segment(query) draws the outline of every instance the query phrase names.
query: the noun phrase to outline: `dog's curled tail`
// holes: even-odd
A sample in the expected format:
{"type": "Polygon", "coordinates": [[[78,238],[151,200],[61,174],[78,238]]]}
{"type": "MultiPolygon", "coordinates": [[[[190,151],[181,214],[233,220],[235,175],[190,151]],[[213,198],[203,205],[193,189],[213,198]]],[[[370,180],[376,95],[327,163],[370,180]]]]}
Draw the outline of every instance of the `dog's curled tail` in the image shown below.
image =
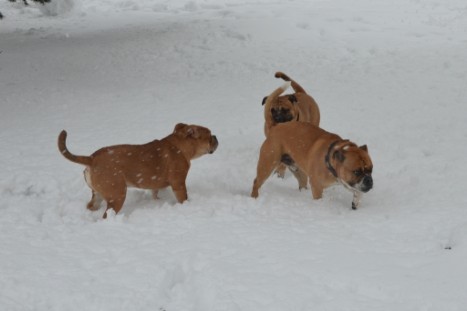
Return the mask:
{"type": "Polygon", "coordinates": [[[92,161],[92,158],[88,156],[79,156],[71,154],[66,146],[67,131],[63,130],[62,131],[59,135],[58,140],[58,148],[62,155],[69,160],[76,163],[84,165],[90,165],[92,161]]]}
{"type": "Polygon", "coordinates": [[[306,93],[306,91],[297,83],[284,73],[279,71],[275,73],[275,77],[283,79],[285,81],[290,81],[292,87],[296,93],[306,93]]]}

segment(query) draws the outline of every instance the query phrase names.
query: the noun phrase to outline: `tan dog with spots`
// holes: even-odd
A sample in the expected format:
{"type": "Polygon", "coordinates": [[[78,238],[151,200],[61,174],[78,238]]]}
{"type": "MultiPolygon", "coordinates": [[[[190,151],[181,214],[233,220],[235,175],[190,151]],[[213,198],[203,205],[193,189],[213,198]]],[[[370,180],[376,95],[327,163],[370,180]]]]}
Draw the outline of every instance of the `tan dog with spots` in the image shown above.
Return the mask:
{"type": "Polygon", "coordinates": [[[89,156],[79,156],[71,154],[66,147],[67,131],[62,131],[58,138],[58,147],[63,156],[69,160],[86,166],[84,173],[86,182],[92,190],[92,200],[86,205],[89,210],[97,210],[104,199],[107,203],[107,209],[103,217],[106,218],[108,209],[113,209],[117,214],[121,209],[126,198],[127,187],[133,187],[152,190],[154,198],[157,198],[158,190],[170,186],[175,194],[177,201],[181,203],[187,200],[187,192],[185,182],[190,166],[190,160],[197,158],[208,153],[212,154],[216,150],[218,143],[216,136],[212,135],[209,129],[195,125],[188,125],[180,123],[175,126],[174,132],[161,140],[157,140],[141,145],[118,145],[101,148],[89,156]]]}

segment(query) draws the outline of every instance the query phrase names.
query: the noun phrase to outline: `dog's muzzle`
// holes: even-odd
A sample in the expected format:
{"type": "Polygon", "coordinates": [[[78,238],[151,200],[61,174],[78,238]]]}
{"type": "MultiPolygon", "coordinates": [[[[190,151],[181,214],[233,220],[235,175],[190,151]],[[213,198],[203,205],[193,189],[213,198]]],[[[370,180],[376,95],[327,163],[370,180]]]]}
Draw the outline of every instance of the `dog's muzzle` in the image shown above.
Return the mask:
{"type": "Polygon", "coordinates": [[[365,175],[362,180],[361,182],[360,189],[361,191],[366,193],[367,192],[373,188],[373,180],[371,175],[365,175]]]}
{"type": "Polygon", "coordinates": [[[211,138],[210,147],[211,147],[209,151],[209,154],[215,153],[213,152],[216,150],[218,146],[218,141],[216,136],[214,135],[212,135],[211,138]]]}
{"type": "Polygon", "coordinates": [[[271,112],[273,120],[277,123],[284,123],[293,120],[293,117],[289,110],[281,109],[272,109],[271,112]]]}

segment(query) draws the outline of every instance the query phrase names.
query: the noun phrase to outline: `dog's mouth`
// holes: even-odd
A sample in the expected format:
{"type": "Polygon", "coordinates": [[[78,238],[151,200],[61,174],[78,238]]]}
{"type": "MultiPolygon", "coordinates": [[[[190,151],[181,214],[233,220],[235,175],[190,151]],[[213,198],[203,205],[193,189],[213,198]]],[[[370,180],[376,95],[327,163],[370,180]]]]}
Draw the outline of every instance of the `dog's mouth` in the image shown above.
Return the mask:
{"type": "Polygon", "coordinates": [[[365,175],[361,180],[360,182],[356,183],[348,183],[341,179],[339,180],[344,186],[346,188],[351,191],[355,191],[363,193],[366,193],[370,191],[373,187],[373,180],[371,176],[372,175],[365,175]]]}

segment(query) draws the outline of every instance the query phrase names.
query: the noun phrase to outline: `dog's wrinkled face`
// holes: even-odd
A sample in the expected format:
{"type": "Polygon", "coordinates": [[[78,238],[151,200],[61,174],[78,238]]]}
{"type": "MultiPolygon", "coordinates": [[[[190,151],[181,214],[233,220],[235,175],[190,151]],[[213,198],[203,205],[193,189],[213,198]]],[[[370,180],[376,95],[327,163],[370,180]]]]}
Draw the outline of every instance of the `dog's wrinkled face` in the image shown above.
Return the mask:
{"type": "Polygon", "coordinates": [[[345,146],[341,149],[336,151],[333,156],[336,167],[336,172],[340,180],[347,186],[359,192],[367,192],[372,189],[373,185],[372,173],[373,165],[369,155],[368,150],[366,145],[359,147],[355,145],[348,146],[345,146]]]}
{"type": "Polygon", "coordinates": [[[212,154],[217,149],[218,145],[218,141],[215,135],[212,135],[209,129],[201,126],[193,125],[188,125],[180,123],[176,125],[174,133],[185,139],[189,140],[195,148],[195,153],[192,159],[197,158],[205,154],[212,154]]]}
{"type": "MultiPolygon", "coordinates": [[[[272,103],[270,110],[271,118],[275,123],[282,123],[291,121],[297,118],[298,111],[296,106],[297,100],[294,95],[286,95],[282,96],[279,96],[276,101],[272,103]]],[[[267,97],[263,98],[263,106],[267,98],[267,97]]]]}

